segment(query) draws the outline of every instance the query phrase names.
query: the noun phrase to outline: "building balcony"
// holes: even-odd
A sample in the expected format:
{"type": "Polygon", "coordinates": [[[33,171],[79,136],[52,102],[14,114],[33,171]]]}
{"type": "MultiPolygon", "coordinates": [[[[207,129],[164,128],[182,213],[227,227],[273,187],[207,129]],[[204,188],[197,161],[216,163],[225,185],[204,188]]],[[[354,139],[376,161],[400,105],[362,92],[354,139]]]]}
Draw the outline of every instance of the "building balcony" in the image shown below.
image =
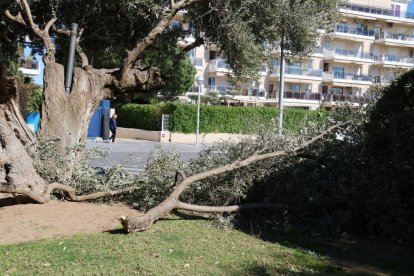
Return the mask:
{"type": "Polygon", "coordinates": [[[412,68],[414,65],[414,58],[400,56],[394,55],[374,55],[373,58],[373,64],[376,65],[380,65],[386,67],[402,67],[408,69],[412,68]]]}
{"type": "Polygon", "coordinates": [[[390,76],[384,75],[386,76],[374,76],[372,82],[373,82],[372,86],[383,86],[387,85],[393,81],[394,79],[395,81],[395,76],[390,76]]]}
{"type": "Polygon", "coordinates": [[[310,54],[313,56],[318,57],[323,57],[324,49],[325,48],[320,47],[316,47],[312,50],[314,51],[310,54]]]}
{"type": "Polygon", "coordinates": [[[19,71],[21,71],[22,72],[24,76],[31,77],[35,76],[40,75],[40,65],[39,61],[35,60],[31,58],[20,58],[19,61],[19,71]]]}
{"type": "Polygon", "coordinates": [[[355,25],[339,24],[335,24],[332,29],[328,31],[327,35],[334,37],[345,39],[358,40],[358,41],[363,40],[361,41],[368,40],[374,40],[375,38],[375,30],[370,28],[355,25]]]}
{"type": "Polygon", "coordinates": [[[307,92],[289,91],[285,91],[284,94],[284,99],[290,99],[303,100],[316,101],[320,101],[321,99],[321,94],[319,93],[307,92]]]}
{"type": "Polygon", "coordinates": [[[209,85],[208,90],[210,92],[217,92],[221,94],[228,94],[231,90],[232,92],[232,87],[230,86],[223,86],[209,85]]]}
{"type": "Polygon", "coordinates": [[[349,63],[363,64],[368,63],[372,63],[373,59],[373,54],[371,53],[361,53],[357,51],[353,50],[343,49],[324,49],[323,54],[324,52],[324,58],[325,60],[329,60],[334,62],[349,63]]]}
{"type": "Polygon", "coordinates": [[[345,86],[343,85],[350,86],[356,85],[357,87],[360,85],[371,85],[372,83],[372,78],[371,76],[363,75],[357,73],[351,72],[323,72],[322,78],[323,82],[327,83],[331,83],[334,85],[345,86]]]}
{"type": "Polygon", "coordinates": [[[213,59],[215,60],[210,60],[209,65],[209,73],[214,73],[223,74],[231,72],[231,69],[230,69],[228,64],[222,59],[213,59]]]}
{"type": "MultiPolygon", "coordinates": [[[[318,81],[322,80],[322,70],[318,69],[304,68],[290,67],[286,67],[285,70],[285,79],[291,79],[292,81],[297,80],[314,80],[318,81]]],[[[279,69],[275,70],[271,70],[270,73],[270,78],[276,78],[276,79],[280,78],[280,73],[279,69]]]]}
{"type": "Polygon", "coordinates": [[[336,105],[342,103],[354,103],[363,104],[368,103],[374,99],[371,95],[361,96],[346,94],[337,94],[329,93],[323,95],[323,99],[324,105],[336,105]]]}
{"type": "Polygon", "coordinates": [[[351,3],[344,3],[339,6],[341,13],[345,15],[357,18],[364,19],[368,19],[373,20],[382,19],[388,22],[410,23],[414,23],[414,14],[409,12],[402,11],[372,6],[363,5],[351,3]]]}
{"type": "Polygon", "coordinates": [[[197,67],[202,67],[204,63],[202,58],[191,58],[191,60],[194,66],[197,67]]]}
{"type": "Polygon", "coordinates": [[[377,33],[375,37],[375,43],[389,46],[410,47],[414,47],[414,35],[410,34],[401,33],[386,31],[382,31],[384,32],[377,33]]]}

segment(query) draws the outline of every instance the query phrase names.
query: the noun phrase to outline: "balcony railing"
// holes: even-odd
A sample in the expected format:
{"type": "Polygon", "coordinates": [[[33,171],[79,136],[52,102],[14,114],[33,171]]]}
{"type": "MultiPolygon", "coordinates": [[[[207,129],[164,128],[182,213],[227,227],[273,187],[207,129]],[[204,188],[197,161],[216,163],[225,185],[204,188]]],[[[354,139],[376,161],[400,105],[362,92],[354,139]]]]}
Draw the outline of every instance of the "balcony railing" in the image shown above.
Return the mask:
{"type": "Polygon", "coordinates": [[[321,47],[316,47],[313,49],[313,53],[316,54],[323,54],[323,50],[325,50],[321,47]]]}
{"type": "Polygon", "coordinates": [[[307,100],[311,100],[320,101],[321,99],[321,94],[319,93],[300,92],[295,91],[285,91],[284,94],[284,98],[287,99],[292,99],[307,100]]]}
{"type": "Polygon", "coordinates": [[[384,85],[389,83],[393,81],[395,78],[395,76],[374,76],[373,79],[373,83],[376,84],[380,84],[384,85]]]}
{"type": "Polygon", "coordinates": [[[410,34],[393,32],[388,31],[385,31],[378,33],[374,36],[377,40],[381,39],[398,40],[396,41],[409,42],[414,43],[414,35],[410,34]]]}
{"type": "Polygon", "coordinates": [[[373,54],[371,53],[362,53],[355,50],[341,49],[335,49],[334,51],[335,55],[341,56],[354,58],[361,59],[371,59],[373,58],[373,54]]]}
{"type": "Polygon", "coordinates": [[[332,72],[323,72],[323,80],[330,80],[334,79],[347,80],[357,81],[366,82],[372,82],[372,77],[367,75],[357,74],[359,73],[347,72],[336,71],[332,72]]]}
{"type": "Polygon", "coordinates": [[[203,59],[201,58],[193,58],[191,59],[194,66],[199,66],[199,67],[203,66],[203,59]]]}
{"type": "Polygon", "coordinates": [[[39,68],[40,64],[39,61],[33,59],[25,58],[20,58],[19,61],[19,67],[23,69],[38,70],[39,70],[40,66],[39,68]]]}
{"type": "Polygon", "coordinates": [[[330,94],[325,94],[323,95],[325,103],[326,102],[340,102],[359,103],[367,103],[373,100],[373,97],[369,95],[370,96],[358,96],[354,95],[338,94],[334,94],[328,93],[330,94]]]}
{"type": "Polygon", "coordinates": [[[322,70],[317,69],[305,68],[290,67],[286,67],[285,69],[285,73],[287,74],[294,75],[302,76],[317,77],[322,77],[322,70]]]}
{"type": "MultiPolygon", "coordinates": [[[[318,69],[306,68],[290,67],[286,67],[285,70],[285,74],[286,74],[298,76],[319,77],[322,77],[322,70],[318,69]]],[[[278,69],[272,69],[270,70],[270,74],[275,74],[279,75],[280,69],[276,68],[278,69]]]]}
{"type": "Polygon", "coordinates": [[[394,55],[374,55],[373,58],[374,61],[379,61],[393,63],[405,63],[414,65],[414,58],[407,57],[394,55]]]}
{"type": "Polygon", "coordinates": [[[216,60],[211,60],[209,66],[209,71],[218,71],[216,70],[222,71],[226,71],[226,72],[230,70],[229,65],[224,61],[226,60],[220,59],[214,59],[216,60]]]}
{"type": "Polygon", "coordinates": [[[367,27],[354,26],[345,24],[335,24],[334,29],[335,32],[350,34],[357,35],[366,36],[370,36],[374,37],[375,35],[375,30],[367,27]]]}
{"type": "Polygon", "coordinates": [[[232,87],[230,86],[221,86],[209,85],[209,91],[212,92],[218,92],[222,94],[226,94],[232,90],[232,87]]]}
{"type": "Polygon", "coordinates": [[[349,3],[344,3],[346,4],[341,4],[339,7],[343,9],[355,11],[365,13],[388,16],[393,17],[409,19],[414,19],[414,13],[409,12],[405,12],[391,9],[386,9],[378,7],[362,5],[349,3]]]}

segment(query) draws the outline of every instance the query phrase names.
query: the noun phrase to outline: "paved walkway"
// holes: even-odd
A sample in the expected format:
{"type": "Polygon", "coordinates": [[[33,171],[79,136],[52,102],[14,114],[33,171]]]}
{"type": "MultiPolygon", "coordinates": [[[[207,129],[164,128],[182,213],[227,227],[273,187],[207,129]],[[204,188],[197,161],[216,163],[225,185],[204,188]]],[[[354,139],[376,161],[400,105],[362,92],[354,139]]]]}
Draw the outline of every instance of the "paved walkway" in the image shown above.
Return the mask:
{"type": "Polygon", "coordinates": [[[105,143],[107,142],[97,143],[92,140],[88,139],[86,145],[86,149],[90,149],[96,147],[100,147],[107,150],[109,154],[108,157],[109,162],[101,160],[91,160],[90,165],[106,168],[119,164],[124,164],[125,167],[129,172],[138,174],[142,172],[151,152],[158,146],[165,150],[170,150],[175,148],[181,155],[181,161],[186,162],[197,157],[200,149],[195,146],[195,144],[169,143],[163,142],[165,143],[142,140],[122,138],[118,138],[115,143],[105,143]]]}

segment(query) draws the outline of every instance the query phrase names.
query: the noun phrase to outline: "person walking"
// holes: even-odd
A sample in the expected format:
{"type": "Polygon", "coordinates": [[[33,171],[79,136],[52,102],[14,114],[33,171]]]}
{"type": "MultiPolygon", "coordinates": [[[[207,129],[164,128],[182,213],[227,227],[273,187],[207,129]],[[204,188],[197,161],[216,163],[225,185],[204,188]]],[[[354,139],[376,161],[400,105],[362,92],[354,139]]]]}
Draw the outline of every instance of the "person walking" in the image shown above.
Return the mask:
{"type": "Polygon", "coordinates": [[[115,142],[116,132],[117,127],[117,123],[116,118],[117,120],[117,116],[116,114],[112,114],[114,115],[110,118],[109,123],[109,127],[112,134],[110,138],[109,139],[110,141],[111,139],[113,143],[115,142]]]}

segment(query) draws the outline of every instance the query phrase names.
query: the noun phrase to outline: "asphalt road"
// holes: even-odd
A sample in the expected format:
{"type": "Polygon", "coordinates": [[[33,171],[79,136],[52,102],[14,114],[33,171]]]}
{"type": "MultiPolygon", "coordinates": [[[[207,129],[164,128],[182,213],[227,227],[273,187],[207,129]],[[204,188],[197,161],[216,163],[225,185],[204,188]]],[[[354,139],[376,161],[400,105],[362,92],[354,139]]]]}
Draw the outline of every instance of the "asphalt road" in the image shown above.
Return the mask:
{"type": "Polygon", "coordinates": [[[108,161],[102,160],[90,160],[90,164],[93,166],[106,168],[114,166],[118,164],[124,164],[126,170],[132,173],[138,174],[142,172],[150,154],[158,146],[165,150],[175,149],[180,153],[182,162],[188,162],[189,160],[197,157],[200,149],[195,146],[195,144],[191,144],[160,142],[155,142],[143,140],[120,138],[118,138],[115,143],[108,143],[104,142],[98,143],[93,140],[87,140],[86,149],[91,149],[96,147],[100,147],[108,152],[108,161]]]}

